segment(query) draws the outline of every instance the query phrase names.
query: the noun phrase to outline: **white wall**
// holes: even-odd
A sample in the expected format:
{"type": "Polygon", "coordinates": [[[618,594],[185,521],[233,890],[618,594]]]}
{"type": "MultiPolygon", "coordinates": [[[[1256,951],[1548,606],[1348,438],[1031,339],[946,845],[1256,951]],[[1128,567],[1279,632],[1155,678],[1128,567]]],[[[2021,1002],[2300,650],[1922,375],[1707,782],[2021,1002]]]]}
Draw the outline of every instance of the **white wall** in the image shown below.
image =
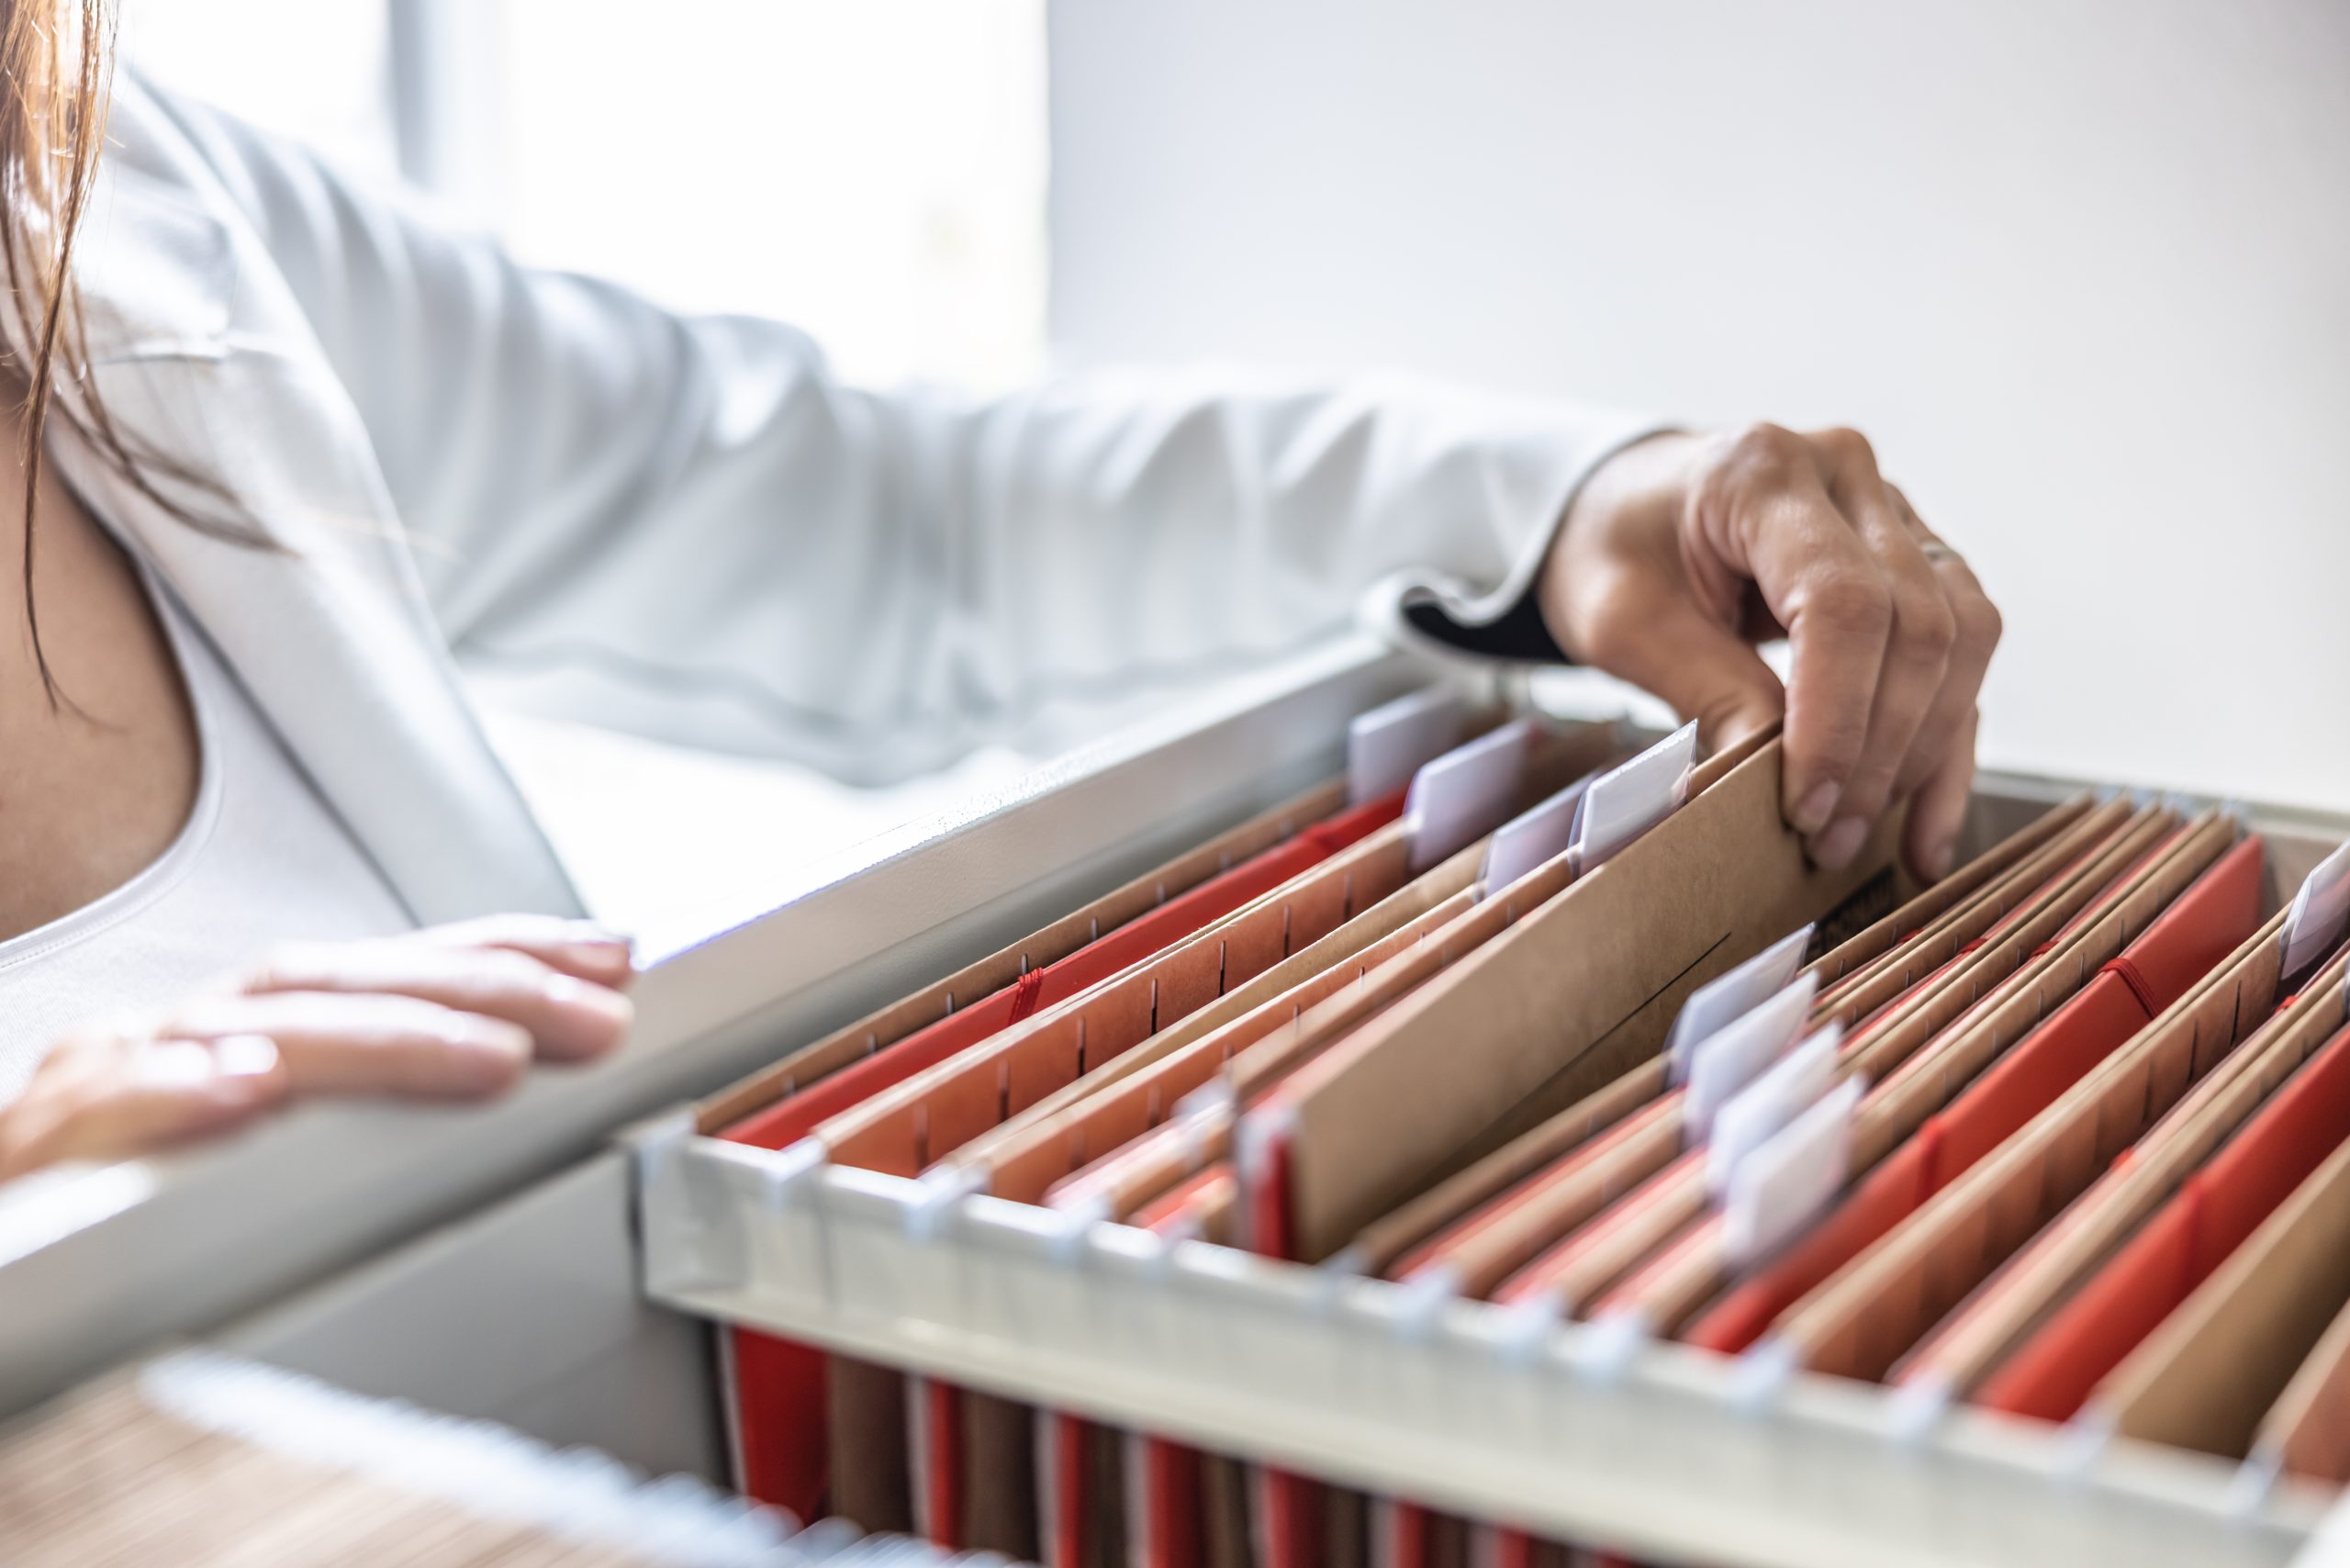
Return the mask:
{"type": "Polygon", "coordinates": [[[2330,0],[2081,0],[1923,6],[1829,0],[1611,5],[1552,0],[1061,0],[1052,6],[1054,335],[1080,359],[1229,357],[1337,367],[1385,364],[1712,420],[1858,424],[1930,521],[1964,549],[2008,612],[2009,638],[1984,702],[1988,760],[2350,808],[2350,7],[2330,0]]]}

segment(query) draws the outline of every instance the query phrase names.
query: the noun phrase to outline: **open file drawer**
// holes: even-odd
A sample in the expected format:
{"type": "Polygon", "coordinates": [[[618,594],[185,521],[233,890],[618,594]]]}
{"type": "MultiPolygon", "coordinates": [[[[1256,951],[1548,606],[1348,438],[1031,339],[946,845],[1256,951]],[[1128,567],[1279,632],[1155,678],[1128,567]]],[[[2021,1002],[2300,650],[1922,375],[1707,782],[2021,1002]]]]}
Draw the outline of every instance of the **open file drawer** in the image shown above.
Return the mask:
{"type": "MultiPolygon", "coordinates": [[[[2231,1466],[2124,1443],[2085,1450],[2050,1429],[1975,1417],[1915,1427],[1878,1390],[1808,1378],[1782,1380],[1669,1347],[1636,1349],[1469,1303],[1431,1305],[1394,1288],[1102,1225],[1069,1231],[1017,1206],[696,1137],[690,1111],[656,1116],[621,1151],[610,1130],[720,1085],[977,956],[1337,767],[1348,718],[1427,677],[1358,644],[1313,655],[1071,759],[1009,796],[868,847],[774,912],[663,958],[645,980],[641,1036],[609,1070],[550,1078],[508,1105],[453,1118],[372,1110],[299,1119],[245,1148],[150,1171],[117,1209],[0,1267],[6,1409],[166,1337],[190,1335],[355,1389],[603,1448],[644,1467],[724,1476],[721,1398],[708,1323],[749,1324],[1002,1393],[1665,1557],[1727,1562],[2163,1561],[2284,1562],[2300,1551],[2332,1499],[2299,1487],[2250,1484],[2231,1466]]],[[[2322,818],[2256,812],[2287,871],[2311,863],[2344,829],[2322,818]]],[[[2021,815],[2062,792],[2055,784],[1986,778],[1986,817],[2021,815]]]]}
{"type": "MultiPolygon", "coordinates": [[[[636,1136],[646,1293],[665,1305],[1035,1405],[1582,1542],[1682,1561],[1799,1564],[1903,1562],[2287,1562],[2301,1551],[2333,1499],[2330,1490],[2177,1450],[1964,1410],[1930,1409],[1881,1389],[1707,1353],[1212,1246],[811,1159],[806,1144],[773,1153],[697,1135],[711,1119],[685,1112],[636,1136]]],[[[2341,838],[2343,824],[2289,812],[2251,812],[2269,841],[2273,903],[2341,838]]],[[[2053,782],[1989,778],[1979,791],[1980,827],[1995,833],[2066,792],[2053,782]]]]}
{"type": "Polygon", "coordinates": [[[701,1325],[642,1302],[630,1225],[631,1186],[614,1133],[687,1097],[708,1093],[811,1038],[1030,930],[1059,912],[1333,772],[1348,717],[1425,681],[1426,673],[1360,639],[1348,638],[1169,703],[1159,714],[937,818],[915,823],[811,867],[795,888],[753,890],[741,918],[717,936],[644,935],[639,1029],[616,1058],[585,1070],[540,1073],[500,1104],[460,1110],[379,1105],[315,1106],[226,1147],[16,1185],[0,1195],[0,1419],[12,1416],[151,1346],[197,1337],[355,1390],[513,1425],[550,1441],[591,1443],[645,1468],[723,1475],[717,1396],[701,1325]]]}

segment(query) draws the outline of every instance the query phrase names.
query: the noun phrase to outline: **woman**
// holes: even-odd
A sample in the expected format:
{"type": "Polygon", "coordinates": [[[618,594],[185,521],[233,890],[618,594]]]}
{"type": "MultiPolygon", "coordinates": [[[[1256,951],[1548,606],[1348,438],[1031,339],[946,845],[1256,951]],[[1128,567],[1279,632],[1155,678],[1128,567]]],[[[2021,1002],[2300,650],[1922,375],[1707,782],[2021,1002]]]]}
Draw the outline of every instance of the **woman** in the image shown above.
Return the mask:
{"type": "Polygon", "coordinates": [[[1691,434],[1568,409],[1400,387],[1315,392],[1099,381],[1053,384],[987,405],[872,394],[838,383],[806,338],[775,322],[674,318],[612,286],[519,268],[493,247],[344,185],[300,151],[126,80],[109,108],[105,0],[16,0],[6,10],[0,154],[15,480],[0,542],[24,566],[0,667],[0,1175],[220,1132],[305,1094],[492,1094],[535,1059],[584,1060],[613,1048],[628,1022],[626,944],[592,925],[465,706],[457,666],[494,667],[548,706],[673,739],[800,759],[869,778],[926,767],[1057,693],[1172,678],[1328,633],[1364,595],[1399,637],[1460,655],[1580,658],[1646,685],[1723,739],[1786,712],[1786,813],[1824,862],[1848,860],[1882,812],[1912,800],[1906,853],[1929,876],[1947,868],[1971,777],[1975,701],[1998,622],[1965,564],[1932,538],[1852,432],[1691,434]],[[1786,694],[1751,646],[1784,631],[1795,652],[1786,694]]]}

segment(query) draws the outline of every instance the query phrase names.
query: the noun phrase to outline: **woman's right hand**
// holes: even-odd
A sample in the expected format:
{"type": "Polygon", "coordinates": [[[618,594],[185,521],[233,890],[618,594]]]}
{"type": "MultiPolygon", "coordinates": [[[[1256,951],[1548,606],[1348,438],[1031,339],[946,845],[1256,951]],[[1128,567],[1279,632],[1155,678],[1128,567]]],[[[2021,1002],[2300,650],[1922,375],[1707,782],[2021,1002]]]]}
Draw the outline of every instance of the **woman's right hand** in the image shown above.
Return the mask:
{"type": "Polygon", "coordinates": [[[471,1101],[493,1096],[514,1084],[533,1060],[580,1062],[604,1056],[619,1044],[633,1015],[623,991],[632,971],[628,942],[588,923],[520,914],[486,919],[378,940],[283,946],[254,969],[173,1006],[78,1030],[50,1049],[19,1099],[0,1111],[0,1181],[59,1161],[117,1159],[226,1132],[299,1096],[351,1095],[471,1101]]]}

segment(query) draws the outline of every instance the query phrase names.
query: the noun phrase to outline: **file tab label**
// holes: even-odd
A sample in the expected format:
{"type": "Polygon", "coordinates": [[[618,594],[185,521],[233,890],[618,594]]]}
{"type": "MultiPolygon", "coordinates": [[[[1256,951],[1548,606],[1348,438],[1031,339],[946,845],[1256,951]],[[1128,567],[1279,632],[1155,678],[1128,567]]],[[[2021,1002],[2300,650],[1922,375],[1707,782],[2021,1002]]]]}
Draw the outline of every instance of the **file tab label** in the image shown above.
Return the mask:
{"type": "Polygon", "coordinates": [[[1832,1022],[1807,1038],[1725,1103],[1713,1118],[1707,1159],[1708,1186],[1717,1203],[1726,1196],[1732,1173],[1744,1158],[1827,1094],[1832,1085],[1843,1031],[1832,1022]]]}
{"type": "Polygon", "coordinates": [[[1697,1045],[1787,985],[1793,980],[1807,949],[1815,928],[1808,924],[1693,991],[1674,1021],[1665,1045],[1670,1081],[1676,1084],[1686,1081],[1690,1054],[1697,1045]]]}
{"type": "Polygon", "coordinates": [[[1350,804],[1362,804],[1404,787],[1419,768],[1458,745],[1467,721],[1466,706],[1460,693],[1438,685],[1405,696],[1355,717],[1348,725],[1348,768],[1350,804]]]}
{"type": "Polygon", "coordinates": [[[1498,891],[1568,851],[1581,801],[1596,774],[1577,780],[1539,805],[1511,820],[1494,832],[1487,851],[1479,894],[1481,900],[1498,891]]]}
{"type": "Polygon", "coordinates": [[[1736,1093],[1783,1056],[1796,1039],[1815,999],[1818,977],[1807,974],[1698,1045],[1692,1052],[1684,1103],[1684,1126],[1686,1139],[1693,1144],[1709,1137],[1715,1114],[1736,1093]]]}
{"type": "Polygon", "coordinates": [[[1684,801],[1695,761],[1696,725],[1693,722],[1595,780],[1583,795],[1576,823],[1572,866],[1578,876],[1596,868],[1671,814],[1684,801]]]}
{"type": "Polygon", "coordinates": [[[1863,1088],[1859,1078],[1848,1079],[1741,1160],[1730,1177],[1724,1204],[1724,1242],[1734,1267],[1743,1267],[1769,1254],[1807,1227],[1843,1186],[1849,1173],[1851,1128],[1863,1088]]]}
{"type": "Polygon", "coordinates": [[[1536,725],[1530,719],[1507,723],[1429,762],[1412,776],[1404,815],[1411,844],[1410,869],[1416,876],[1492,831],[1501,821],[1520,790],[1536,725]]]}
{"type": "Polygon", "coordinates": [[[2292,903],[2284,930],[2285,949],[2280,975],[2290,980],[2334,948],[2350,924],[2350,842],[2345,842],[2317,866],[2303,881],[2292,903]]]}

